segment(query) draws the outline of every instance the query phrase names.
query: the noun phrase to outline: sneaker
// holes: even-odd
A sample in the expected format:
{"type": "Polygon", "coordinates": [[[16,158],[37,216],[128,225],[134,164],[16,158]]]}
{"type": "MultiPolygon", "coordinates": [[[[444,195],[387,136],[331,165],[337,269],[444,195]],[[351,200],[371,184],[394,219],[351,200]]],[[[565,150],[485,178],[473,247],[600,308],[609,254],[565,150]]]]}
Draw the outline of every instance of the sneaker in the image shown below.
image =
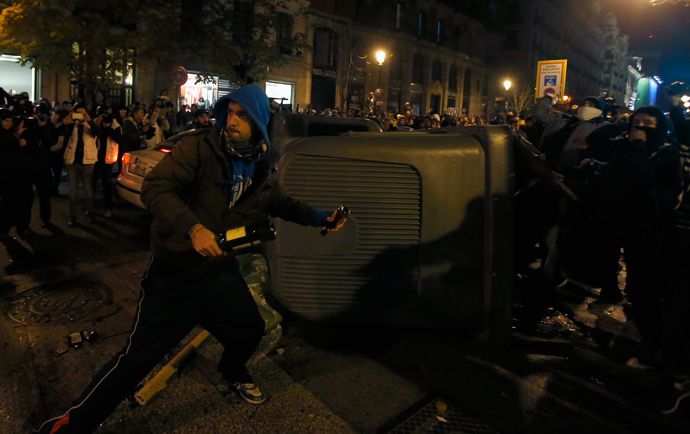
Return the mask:
{"type": "Polygon", "coordinates": [[[112,217],[113,213],[112,214],[112,210],[105,210],[104,216],[107,218],[108,218],[112,217]]]}
{"type": "Polygon", "coordinates": [[[259,386],[254,383],[245,383],[237,382],[235,383],[229,383],[230,386],[235,389],[242,399],[251,404],[258,405],[263,403],[266,399],[265,395],[259,386]]]}
{"type": "Polygon", "coordinates": [[[658,411],[663,414],[672,414],[677,410],[682,400],[690,396],[690,380],[682,382],[675,382],[670,386],[662,390],[657,400],[658,411]]]}

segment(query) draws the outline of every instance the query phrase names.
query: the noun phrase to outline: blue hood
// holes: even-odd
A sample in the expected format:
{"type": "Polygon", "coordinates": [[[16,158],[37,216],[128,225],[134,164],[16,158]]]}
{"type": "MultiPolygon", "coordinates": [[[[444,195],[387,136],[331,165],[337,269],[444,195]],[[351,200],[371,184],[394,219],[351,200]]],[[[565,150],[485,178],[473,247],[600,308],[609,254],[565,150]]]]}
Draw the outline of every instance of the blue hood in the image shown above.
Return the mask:
{"type": "Polygon", "coordinates": [[[267,131],[267,126],[270,118],[269,101],[268,97],[260,86],[255,84],[251,84],[235,90],[217,101],[214,107],[213,113],[216,120],[216,125],[221,131],[225,129],[226,125],[229,100],[235,101],[242,106],[252,119],[261,132],[268,146],[270,147],[270,143],[267,131]]]}

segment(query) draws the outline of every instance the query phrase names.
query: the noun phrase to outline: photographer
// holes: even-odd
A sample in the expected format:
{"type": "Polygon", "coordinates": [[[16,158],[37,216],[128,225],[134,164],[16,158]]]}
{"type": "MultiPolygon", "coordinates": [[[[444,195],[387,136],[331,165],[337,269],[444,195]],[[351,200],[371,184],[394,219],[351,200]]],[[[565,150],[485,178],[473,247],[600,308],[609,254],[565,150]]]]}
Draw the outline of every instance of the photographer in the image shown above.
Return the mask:
{"type": "Polygon", "coordinates": [[[97,150],[96,140],[100,133],[100,127],[88,115],[85,103],[81,102],[74,106],[74,111],[65,118],[63,125],[68,142],[65,148],[64,158],[68,177],[69,187],[70,215],[67,225],[72,228],[76,223],[78,192],[78,187],[80,180],[84,188],[86,199],[86,215],[90,223],[95,223],[93,215],[94,199],[92,185],[93,167],[97,160],[97,150]]]}
{"type": "Polygon", "coordinates": [[[132,108],[131,112],[129,117],[125,119],[123,127],[123,137],[120,149],[119,162],[120,160],[119,168],[122,170],[121,160],[124,153],[141,149],[142,144],[145,140],[153,137],[155,133],[155,129],[148,122],[148,115],[143,107],[137,106],[132,108]]]}
{"type": "Polygon", "coordinates": [[[122,141],[122,130],[119,124],[109,112],[99,109],[96,121],[101,130],[97,140],[98,148],[98,158],[94,166],[92,179],[93,189],[95,193],[98,181],[100,178],[103,191],[104,214],[106,218],[112,217],[113,201],[112,176],[112,166],[117,160],[119,153],[119,145],[122,141]]]}
{"type": "Polygon", "coordinates": [[[155,107],[151,114],[148,125],[155,128],[154,135],[146,140],[147,148],[149,150],[165,140],[167,134],[170,130],[170,123],[167,118],[168,114],[172,108],[172,103],[169,101],[164,101],[159,99],[156,103],[155,107]]]}

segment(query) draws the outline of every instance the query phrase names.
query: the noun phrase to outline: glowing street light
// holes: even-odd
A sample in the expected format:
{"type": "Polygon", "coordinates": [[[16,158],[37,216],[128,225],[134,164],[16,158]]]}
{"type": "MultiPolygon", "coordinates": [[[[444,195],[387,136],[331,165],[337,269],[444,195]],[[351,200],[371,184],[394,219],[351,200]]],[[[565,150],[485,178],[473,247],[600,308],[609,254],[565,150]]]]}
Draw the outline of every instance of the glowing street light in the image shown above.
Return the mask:
{"type": "Polygon", "coordinates": [[[381,71],[383,63],[386,57],[386,53],[382,51],[378,51],[377,53],[376,51],[376,59],[378,63],[379,67],[379,78],[378,89],[381,89],[381,83],[382,71],[381,71]]]}
{"type": "Polygon", "coordinates": [[[511,87],[512,86],[512,82],[509,80],[505,80],[503,84],[504,87],[507,92],[511,87]]]}

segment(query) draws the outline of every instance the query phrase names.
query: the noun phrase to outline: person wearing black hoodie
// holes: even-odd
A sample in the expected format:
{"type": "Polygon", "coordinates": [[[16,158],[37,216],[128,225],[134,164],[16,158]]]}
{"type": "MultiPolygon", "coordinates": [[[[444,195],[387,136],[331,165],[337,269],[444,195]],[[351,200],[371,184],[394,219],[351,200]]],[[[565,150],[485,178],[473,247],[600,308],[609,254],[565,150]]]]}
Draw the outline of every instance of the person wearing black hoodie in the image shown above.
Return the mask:
{"type": "Polygon", "coordinates": [[[658,410],[663,413],[670,413],[676,410],[680,401],[690,395],[690,351],[687,312],[690,303],[687,276],[687,239],[677,212],[687,190],[687,174],[683,169],[681,146],[668,138],[668,121],[659,108],[648,106],[637,109],[631,117],[626,137],[615,140],[610,161],[605,167],[595,195],[594,219],[602,227],[595,233],[606,234],[606,238],[615,244],[615,251],[623,246],[627,269],[626,292],[632,304],[635,323],[642,337],[642,351],[639,355],[642,362],[661,369],[670,381],[657,399],[658,410]]]}
{"type": "Polygon", "coordinates": [[[97,111],[96,123],[100,126],[100,133],[97,139],[97,145],[98,149],[97,160],[94,166],[92,180],[92,188],[95,193],[98,181],[100,178],[103,191],[104,216],[108,218],[112,216],[113,202],[112,173],[113,164],[117,161],[119,154],[119,144],[122,143],[122,128],[114,116],[103,109],[100,106],[97,111]]]}
{"type": "Polygon", "coordinates": [[[271,146],[266,128],[270,117],[268,96],[255,84],[237,89],[217,102],[214,112],[217,124],[185,138],[145,177],[141,195],[142,201],[155,218],[151,226],[152,261],[141,282],[141,294],[135,322],[126,347],[105,365],[66,413],[43,424],[38,432],[56,434],[92,432],[100,424],[170,350],[198,324],[207,329],[225,348],[218,367],[225,381],[246,401],[252,404],[261,404],[266,399],[260,387],[254,382],[245,365],[256,349],[264,333],[265,325],[254,300],[240,272],[237,260],[221,250],[215,235],[231,228],[238,228],[273,216],[304,225],[323,226],[335,216],[288,196],[285,190],[271,175],[271,165],[264,160],[271,146]]]}

